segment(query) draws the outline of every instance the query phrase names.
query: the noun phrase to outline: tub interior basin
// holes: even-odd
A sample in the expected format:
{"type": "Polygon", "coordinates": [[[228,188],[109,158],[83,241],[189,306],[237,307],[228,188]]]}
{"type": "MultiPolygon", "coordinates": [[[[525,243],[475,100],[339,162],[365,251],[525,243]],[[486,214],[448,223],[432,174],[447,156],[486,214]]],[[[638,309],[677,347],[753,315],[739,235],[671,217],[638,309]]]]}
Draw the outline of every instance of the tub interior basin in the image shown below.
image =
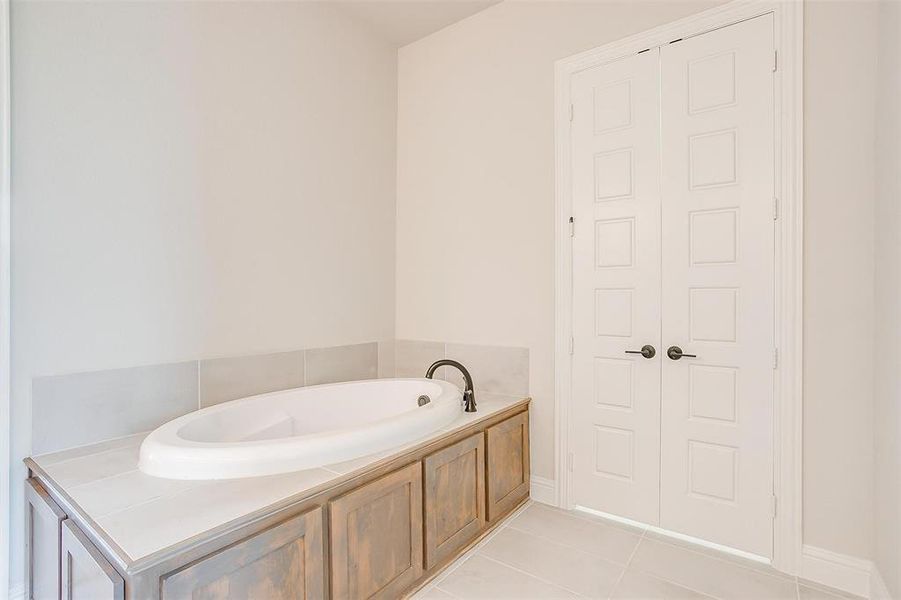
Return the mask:
{"type": "Polygon", "coordinates": [[[141,471],[154,476],[181,479],[218,479],[267,475],[322,466],[371,454],[424,437],[449,424],[462,413],[462,392],[449,382],[426,379],[381,379],[304,387],[259,395],[223,403],[194,412],[169,422],[151,433],[142,443],[139,464],[141,471]],[[420,407],[419,398],[428,396],[428,402],[420,407]]]}

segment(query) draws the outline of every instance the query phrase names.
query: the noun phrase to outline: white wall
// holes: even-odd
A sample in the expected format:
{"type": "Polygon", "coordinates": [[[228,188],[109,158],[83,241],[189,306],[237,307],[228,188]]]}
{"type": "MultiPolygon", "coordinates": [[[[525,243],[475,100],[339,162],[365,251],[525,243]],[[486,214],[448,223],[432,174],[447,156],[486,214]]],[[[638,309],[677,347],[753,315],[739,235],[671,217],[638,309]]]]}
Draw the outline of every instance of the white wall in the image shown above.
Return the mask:
{"type": "Polygon", "coordinates": [[[875,276],[875,457],[875,487],[874,496],[875,544],[874,561],[893,597],[901,597],[901,479],[901,41],[901,3],[894,0],[881,0],[879,14],[879,51],[877,72],[876,123],[876,210],[875,229],[876,251],[875,276]]]}
{"type": "Polygon", "coordinates": [[[13,482],[13,583],[22,576],[21,458],[30,453],[30,395],[32,377],[239,354],[249,354],[393,338],[394,329],[394,240],[396,51],[328,7],[299,3],[148,3],[12,2],[13,253],[13,482]]]}
{"type": "MultiPolygon", "coordinates": [[[[531,389],[534,400],[533,472],[553,479],[554,218],[553,61],[699,11],[715,2],[618,2],[595,3],[505,2],[400,50],[398,106],[397,337],[530,347],[531,389]]],[[[873,3],[812,2],[807,5],[806,65],[806,289],[805,504],[804,542],[851,555],[870,556],[873,527],[863,512],[872,507],[872,450],[873,158],[876,17],[873,3]]]]}

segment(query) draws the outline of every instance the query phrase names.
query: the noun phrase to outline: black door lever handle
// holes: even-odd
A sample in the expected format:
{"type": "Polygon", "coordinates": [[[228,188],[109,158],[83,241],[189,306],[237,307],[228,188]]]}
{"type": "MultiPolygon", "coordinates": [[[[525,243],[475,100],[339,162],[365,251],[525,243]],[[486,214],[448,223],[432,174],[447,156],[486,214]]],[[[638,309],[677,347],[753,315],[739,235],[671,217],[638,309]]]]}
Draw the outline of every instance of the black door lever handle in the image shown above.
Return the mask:
{"type": "Polygon", "coordinates": [[[684,353],[680,347],[676,346],[670,346],[667,351],[667,355],[670,359],[675,360],[679,360],[684,357],[692,358],[696,358],[697,356],[693,354],[688,354],[684,353]]]}
{"type": "Polygon", "coordinates": [[[626,350],[625,353],[632,354],[641,354],[644,358],[649,359],[653,358],[656,354],[656,351],[654,347],[650,345],[645,345],[639,350],[626,350]]]}

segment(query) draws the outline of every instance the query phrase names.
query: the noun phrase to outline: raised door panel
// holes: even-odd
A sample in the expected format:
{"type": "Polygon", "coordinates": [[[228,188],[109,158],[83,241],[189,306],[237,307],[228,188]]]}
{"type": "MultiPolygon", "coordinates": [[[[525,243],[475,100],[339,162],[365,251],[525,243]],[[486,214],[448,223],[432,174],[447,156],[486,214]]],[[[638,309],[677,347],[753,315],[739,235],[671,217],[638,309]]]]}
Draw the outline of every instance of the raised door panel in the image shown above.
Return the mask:
{"type": "Polygon", "coordinates": [[[487,471],[486,475],[487,485],[487,513],[489,521],[493,521],[507,513],[529,495],[530,483],[529,432],[528,411],[521,413],[487,429],[486,433],[487,441],[487,471]]]}
{"type": "Polygon", "coordinates": [[[662,415],[661,526],[763,556],[772,556],[773,430],[774,376],[774,266],[775,232],[773,201],[775,191],[774,116],[774,16],[765,15],[668,45],[661,49],[663,207],[662,212],[663,274],[662,330],[665,347],[678,346],[690,356],[673,361],[662,352],[662,415]]]}
{"type": "Polygon", "coordinates": [[[629,353],[649,344],[660,349],[660,234],[658,49],[581,71],[572,78],[573,117],[572,127],[572,207],[575,224],[573,240],[573,408],[572,448],[575,456],[573,495],[576,504],[656,525],[658,516],[660,359],[629,353]]]}
{"type": "Polygon", "coordinates": [[[421,576],[423,568],[422,493],[422,464],[418,461],[362,486],[330,502],[330,543],[331,553],[330,567],[332,598],[343,599],[396,598],[421,576]]]}
{"type": "Polygon", "coordinates": [[[484,436],[481,432],[426,457],[424,461],[425,491],[425,543],[426,567],[431,568],[455,553],[478,535],[485,525],[485,467],[484,436]]]}
{"type": "Polygon", "coordinates": [[[68,519],[62,523],[62,597],[66,600],[124,600],[124,580],[83,533],[68,519]]]}
{"type": "Polygon", "coordinates": [[[26,600],[42,600],[59,599],[61,594],[61,544],[62,522],[66,519],[66,515],[47,493],[36,479],[27,479],[25,486],[26,582],[26,600]]]}
{"type": "Polygon", "coordinates": [[[268,600],[317,600],[324,597],[325,583],[322,509],[317,507],[205,558],[165,578],[162,587],[163,600],[238,600],[250,598],[264,598],[268,600]]]}

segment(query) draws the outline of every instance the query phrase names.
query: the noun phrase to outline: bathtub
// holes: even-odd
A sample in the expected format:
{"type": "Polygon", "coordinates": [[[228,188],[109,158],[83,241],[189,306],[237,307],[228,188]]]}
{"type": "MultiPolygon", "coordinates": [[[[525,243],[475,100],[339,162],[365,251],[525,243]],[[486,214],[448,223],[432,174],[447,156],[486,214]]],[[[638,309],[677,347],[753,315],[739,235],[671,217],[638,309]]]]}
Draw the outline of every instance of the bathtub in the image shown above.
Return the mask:
{"type": "Polygon", "coordinates": [[[170,421],[149,434],[140,447],[139,469],[147,475],[172,479],[226,479],[277,474],[322,466],[361,457],[422,438],[448,425],[463,413],[462,392],[451,383],[430,379],[380,379],[305,387],[248,397],[205,408],[170,421]],[[427,395],[431,401],[419,407],[418,397],[427,395]]]}

